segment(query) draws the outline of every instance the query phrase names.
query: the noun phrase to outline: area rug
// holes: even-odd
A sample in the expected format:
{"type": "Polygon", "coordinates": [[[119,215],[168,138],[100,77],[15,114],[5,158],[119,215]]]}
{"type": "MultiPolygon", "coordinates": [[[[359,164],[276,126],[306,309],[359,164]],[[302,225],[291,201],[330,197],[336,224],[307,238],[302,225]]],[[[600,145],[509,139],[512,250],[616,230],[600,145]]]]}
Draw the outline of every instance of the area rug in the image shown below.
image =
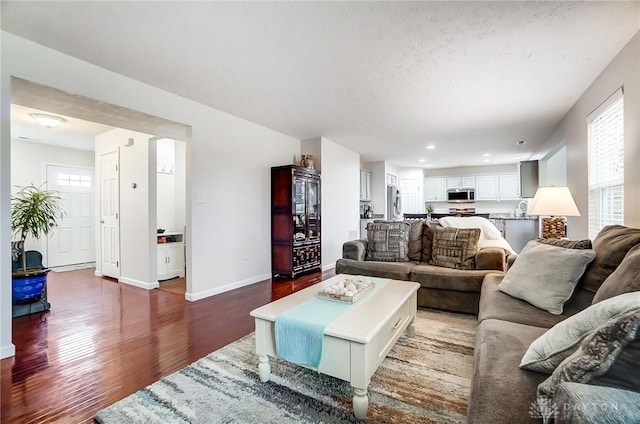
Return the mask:
{"type": "MultiPolygon", "coordinates": [[[[258,362],[254,349],[254,334],[252,333],[106,408],[98,412],[94,419],[103,424],[119,423],[342,423],[357,422],[352,411],[352,389],[348,383],[278,359],[271,359],[272,374],[270,382],[262,383],[257,375],[258,362]]],[[[473,363],[473,349],[476,321],[475,316],[418,309],[415,337],[401,337],[373,376],[369,389],[369,407],[367,422],[394,423],[460,423],[465,422],[473,363]]]]}

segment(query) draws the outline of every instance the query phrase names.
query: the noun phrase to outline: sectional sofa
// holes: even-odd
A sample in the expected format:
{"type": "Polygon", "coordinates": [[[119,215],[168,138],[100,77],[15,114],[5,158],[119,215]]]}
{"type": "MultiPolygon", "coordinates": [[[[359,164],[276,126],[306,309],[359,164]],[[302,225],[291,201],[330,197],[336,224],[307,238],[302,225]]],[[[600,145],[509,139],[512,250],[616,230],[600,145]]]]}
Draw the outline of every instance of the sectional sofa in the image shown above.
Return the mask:
{"type": "MultiPolygon", "coordinates": [[[[596,363],[597,372],[584,372],[574,379],[565,368],[586,361],[577,354],[598,344],[611,354],[614,342],[597,340],[597,330],[584,331],[577,340],[561,339],[563,343],[571,342],[572,348],[560,352],[569,358],[543,372],[520,368],[526,354],[531,355],[533,343],[548,343],[548,339],[560,329],[573,329],[576,321],[595,326],[601,331],[608,313],[612,313],[624,297],[636,323],[640,322],[640,230],[623,226],[610,226],[604,228],[593,241],[587,240],[575,242],[564,240],[537,242],[533,244],[556,244],[555,249],[585,249],[592,253],[590,261],[580,272],[581,277],[562,304],[561,313],[553,313],[504,292],[506,280],[513,280],[516,271],[531,266],[543,269],[548,273],[563,273],[568,265],[556,260],[557,269],[550,268],[548,263],[532,263],[529,251],[509,256],[504,272],[484,269],[487,262],[499,270],[502,256],[497,251],[477,252],[476,261],[480,269],[472,270],[443,269],[423,262],[377,263],[365,260],[367,241],[345,242],[343,256],[336,265],[336,272],[368,275],[420,282],[419,306],[479,314],[474,355],[474,368],[470,394],[467,422],[471,424],[492,423],[498,424],[536,422],[576,423],[636,423],[640,420],[640,329],[621,347],[616,345],[618,359],[596,363]],[[547,387],[549,380],[556,383],[548,404],[541,404],[537,397],[539,386],[547,387]]],[[[526,292],[524,296],[544,294],[544,281],[526,292]]]]}

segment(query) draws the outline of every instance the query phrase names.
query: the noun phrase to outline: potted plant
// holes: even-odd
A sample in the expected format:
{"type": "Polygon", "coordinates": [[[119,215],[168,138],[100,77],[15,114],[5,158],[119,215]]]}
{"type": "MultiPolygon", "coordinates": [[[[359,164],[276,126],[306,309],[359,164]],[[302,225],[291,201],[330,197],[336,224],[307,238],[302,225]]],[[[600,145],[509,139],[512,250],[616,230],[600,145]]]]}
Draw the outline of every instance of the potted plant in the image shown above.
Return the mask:
{"type": "Polygon", "coordinates": [[[434,210],[434,208],[432,204],[428,204],[426,207],[426,211],[428,215],[428,217],[429,219],[434,210]]]}
{"type": "Polygon", "coordinates": [[[25,240],[29,237],[39,239],[43,236],[48,236],[58,224],[58,220],[63,214],[61,199],[55,191],[45,190],[32,184],[31,185],[19,188],[18,192],[11,197],[11,228],[12,238],[17,241],[17,245],[22,257],[21,267],[12,272],[13,297],[14,301],[26,301],[39,298],[45,288],[48,269],[42,267],[40,262],[35,267],[27,260],[27,253],[23,248],[25,240]]]}

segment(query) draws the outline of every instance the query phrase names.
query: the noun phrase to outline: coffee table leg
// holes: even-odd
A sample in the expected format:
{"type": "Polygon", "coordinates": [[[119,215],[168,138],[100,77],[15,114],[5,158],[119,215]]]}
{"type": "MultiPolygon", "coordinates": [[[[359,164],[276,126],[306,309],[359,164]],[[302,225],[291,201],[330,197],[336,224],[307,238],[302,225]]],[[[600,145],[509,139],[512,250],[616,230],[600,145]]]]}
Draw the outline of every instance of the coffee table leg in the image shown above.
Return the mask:
{"type": "Polygon", "coordinates": [[[416,318],[412,319],[407,328],[407,335],[411,337],[413,337],[415,334],[415,319],[416,318]]]}
{"type": "Polygon", "coordinates": [[[353,387],[354,392],[353,401],[353,407],[356,419],[365,419],[367,415],[368,408],[369,402],[368,400],[367,389],[361,389],[353,387]]]}
{"type": "Polygon", "coordinates": [[[270,377],[271,368],[269,362],[269,357],[266,355],[261,355],[260,354],[259,359],[260,362],[258,367],[259,369],[259,375],[261,382],[265,382],[269,381],[270,377]]]}

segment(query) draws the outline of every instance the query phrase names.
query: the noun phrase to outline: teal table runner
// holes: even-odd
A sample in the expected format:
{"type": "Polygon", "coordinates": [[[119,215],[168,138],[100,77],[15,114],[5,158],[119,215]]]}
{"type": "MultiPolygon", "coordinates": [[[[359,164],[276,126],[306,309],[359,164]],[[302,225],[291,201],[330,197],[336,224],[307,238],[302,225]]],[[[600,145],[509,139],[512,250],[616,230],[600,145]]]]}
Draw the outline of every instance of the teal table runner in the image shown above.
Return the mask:
{"type": "Polygon", "coordinates": [[[276,351],[280,357],[296,364],[308,365],[318,369],[321,359],[323,344],[323,338],[325,329],[329,324],[349,311],[355,306],[365,301],[375,292],[385,285],[390,280],[379,280],[375,282],[375,288],[354,304],[349,304],[316,298],[311,299],[277,316],[275,322],[276,351]]]}

